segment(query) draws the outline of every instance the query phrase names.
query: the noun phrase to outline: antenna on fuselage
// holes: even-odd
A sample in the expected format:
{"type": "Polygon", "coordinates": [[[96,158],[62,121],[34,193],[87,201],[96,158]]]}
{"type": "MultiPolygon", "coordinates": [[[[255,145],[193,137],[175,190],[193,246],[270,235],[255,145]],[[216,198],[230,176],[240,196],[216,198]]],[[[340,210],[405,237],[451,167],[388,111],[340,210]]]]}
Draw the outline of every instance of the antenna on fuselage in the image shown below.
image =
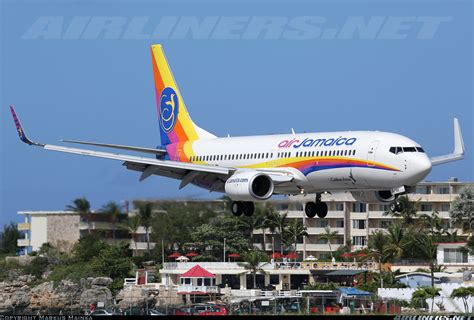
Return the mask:
{"type": "Polygon", "coordinates": [[[293,128],[291,128],[292,134],[295,135],[295,132],[293,128]]]}

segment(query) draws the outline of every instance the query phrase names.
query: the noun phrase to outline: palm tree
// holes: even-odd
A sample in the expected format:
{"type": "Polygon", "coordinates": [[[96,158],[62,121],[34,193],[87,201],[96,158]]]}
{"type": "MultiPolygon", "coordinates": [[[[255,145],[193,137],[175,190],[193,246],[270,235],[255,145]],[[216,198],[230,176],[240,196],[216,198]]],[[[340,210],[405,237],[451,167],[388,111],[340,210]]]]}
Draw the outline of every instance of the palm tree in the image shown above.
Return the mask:
{"type": "Polygon", "coordinates": [[[429,265],[431,276],[431,286],[434,287],[434,271],[436,267],[437,245],[435,237],[432,235],[421,234],[417,237],[415,237],[416,245],[421,253],[422,253],[423,257],[429,260],[429,265]]]}
{"type": "Polygon", "coordinates": [[[466,314],[467,313],[469,313],[469,309],[468,300],[470,297],[474,297],[474,287],[460,287],[453,290],[450,297],[454,299],[455,298],[460,298],[462,299],[466,314]]]}
{"type": "MultiPolygon", "coordinates": [[[[280,215],[271,207],[270,206],[265,216],[264,221],[265,228],[269,230],[272,236],[273,240],[277,229],[277,225],[276,222],[279,218],[276,216],[280,215]]],[[[273,252],[275,248],[273,246],[274,246],[274,242],[272,242],[272,248],[273,252]]]]}
{"type": "Polygon", "coordinates": [[[287,217],[287,213],[280,214],[280,213],[275,212],[274,214],[268,215],[267,222],[268,220],[269,226],[270,225],[274,228],[275,232],[277,231],[280,237],[281,245],[280,249],[282,256],[283,254],[283,249],[285,241],[285,233],[286,229],[288,226],[289,221],[287,217]]]}
{"type": "Polygon", "coordinates": [[[109,216],[112,222],[112,230],[113,238],[115,241],[116,237],[116,224],[118,219],[122,213],[120,207],[120,205],[115,202],[111,201],[104,206],[102,207],[101,211],[105,214],[109,216]]]}
{"type": "Polygon", "coordinates": [[[468,186],[467,188],[463,189],[460,193],[452,203],[451,205],[450,216],[453,222],[454,223],[461,226],[464,231],[470,232],[472,237],[474,231],[474,215],[472,214],[474,210],[474,190],[468,186]]]}
{"type": "Polygon", "coordinates": [[[135,216],[128,217],[128,218],[124,223],[120,224],[119,223],[119,228],[124,230],[128,232],[131,236],[131,238],[134,242],[135,248],[133,255],[135,257],[138,251],[137,245],[136,236],[141,225],[141,223],[140,216],[135,215],[135,216]]]}
{"type": "Polygon", "coordinates": [[[368,245],[370,251],[366,258],[366,259],[371,258],[375,259],[378,262],[380,279],[380,285],[382,289],[383,287],[382,264],[388,262],[390,256],[387,250],[389,244],[389,240],[382,230],[378,230],[373,232],[369,238],[368,245]]]}
{"type": "Polygon", "coordinates": [[[286,234],[289,240],[293,246],[295,254],[296,254],[297,243],[299,238],[308,236],[307,229],[303,224],[301,221],[294,219],[288,226],[286,230],[286,234]]]}
{"type": "Polygon", "coordinates": [[[407,236],[406,229],[402,227],[400,223],[396,223],[391,225],[388,229],[388,235],[387,233],[388,241],[387,247],[386,249],[387,253],[391,258],[396,259],[400,259],[402,256],[406,247],[411,243],[407,236]]]}
{"type": "Polygon", "coordinates": [[[256,273],[265,274],[267,273],[262,269],[262,262],[266,262],[268,258],[266,254],[263,252],[255,250],[250,250],[252,251],[245,252],[242,256],[244,262],[242,263],[238,263],[238,264],[246,269],[246,270],[250,271],[253,277],[253,288],[256,288],[256,273]]]}
{"type": "Polygon", "coordinates": [[[442,235],[445,231],[443,227],[443,222],[437,211],[436,211],[431,214],[432,215],[426,214],[419,215],[422,222],[421,225],[423,229],[424,230],[428,229],[431,235],[435,236],[438,240],[442,235]]]}
{"type": "Polygon", "coordinates": [[[76,199],[72,201],[74,205],[67,205],[65,210],[69,210],[78,213],[81,217],[86,219],[88,227],[88,234],[92,233],[91,232],[90,217],[91,210],[90,209],[90,202],[84,197],[80,198],[76,198],[76,199]]]}
{"type": "Polygon", "coordinates": [[[141,223],[145,229],[147,245],[147,251],[149,255],[150,253],[150,245],[149,230],[151,226],[152,222],[152,214],[153,204],[151,203],[144,203],[146,204],[142,204],[138,205],[139,215],[141,223]]]}
{"type": "Polygon", "coordinates": [[[335,258],[333,256],[331,244],[331,241],[337,238],[338,232],[336,231],[331,231],[330,227],[328,226],[326,226],[324,230],[325,230],[325,233],[321,235],[320,234],[320,239],[325,240],[326,240],[327,243],[329,247],[331,258],[331,259],[335,258]]]}

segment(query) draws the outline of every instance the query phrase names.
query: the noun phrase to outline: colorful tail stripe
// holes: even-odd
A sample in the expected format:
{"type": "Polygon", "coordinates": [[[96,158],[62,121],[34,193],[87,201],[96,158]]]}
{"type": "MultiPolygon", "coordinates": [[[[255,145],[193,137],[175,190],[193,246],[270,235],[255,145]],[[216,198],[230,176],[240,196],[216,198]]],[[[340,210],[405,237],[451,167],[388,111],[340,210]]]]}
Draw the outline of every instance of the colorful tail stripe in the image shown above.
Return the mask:
{"type": "Polygon", "coordinates": [[[159,119],[161,140],[163,145],[199,139],[196,128],[189,115],[181,95],[168,64],[161,45],[153,45],[151,48],[153,68],[153,74],[155,87],[157,108],[159,119]]]}

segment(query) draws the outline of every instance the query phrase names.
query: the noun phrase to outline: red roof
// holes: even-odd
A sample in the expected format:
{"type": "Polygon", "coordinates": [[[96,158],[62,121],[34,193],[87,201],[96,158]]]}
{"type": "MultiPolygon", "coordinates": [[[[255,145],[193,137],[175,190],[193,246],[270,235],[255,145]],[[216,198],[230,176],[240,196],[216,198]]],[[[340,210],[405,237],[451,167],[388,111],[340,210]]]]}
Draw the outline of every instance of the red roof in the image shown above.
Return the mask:
{"type": "Polygon", "coordinates": [[[199,265],[197,265],[195,266],[179,276],[182,278],[184,277],[191,278],[215,278],[215,275],[209,272],[203,268],[199,265]]]}

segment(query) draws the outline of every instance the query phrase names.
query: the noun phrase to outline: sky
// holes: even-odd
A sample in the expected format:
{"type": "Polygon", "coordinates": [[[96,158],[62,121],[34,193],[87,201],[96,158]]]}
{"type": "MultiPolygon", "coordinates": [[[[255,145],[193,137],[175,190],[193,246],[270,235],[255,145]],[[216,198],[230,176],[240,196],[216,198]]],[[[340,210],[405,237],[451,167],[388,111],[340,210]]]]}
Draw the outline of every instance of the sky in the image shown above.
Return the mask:
{"type": "Polygon", "coordinates": [[[295,132],[313,132],[347,130],[375,130],[395,132],[408,136],[422,145],[430,156],[446,154],[453,150],[453,117],[460,119],[467,154],[463,161],[434,167],[426,181],[445,181],[450,177],[457,177],[462,181],[474,181],[473,132],[473,10],[471,1],[308,1],[304,0],[250,1],[97,1],[6,1],[1,1],[0,164],[0,225],[21,219],[15,212],[22,210],[61,210],[75,198],[85,196],[96,210],[109,201],[121,201],[139,198],[190,198],[205,199],[222,196],[190,185],[178,192],[178,181],[155,176],[139,183],[139,173],[126,170],[118,161],[90,158],[47,151],[20,143],[8,109],[13,104],[29,137],[43,143],[60,144],[59,139],[72,139],[150,147],[160,145],[151,66],[150,44],[162,44],[191,116],[199,126],[219,136],[235,136],[295,132]]]}

